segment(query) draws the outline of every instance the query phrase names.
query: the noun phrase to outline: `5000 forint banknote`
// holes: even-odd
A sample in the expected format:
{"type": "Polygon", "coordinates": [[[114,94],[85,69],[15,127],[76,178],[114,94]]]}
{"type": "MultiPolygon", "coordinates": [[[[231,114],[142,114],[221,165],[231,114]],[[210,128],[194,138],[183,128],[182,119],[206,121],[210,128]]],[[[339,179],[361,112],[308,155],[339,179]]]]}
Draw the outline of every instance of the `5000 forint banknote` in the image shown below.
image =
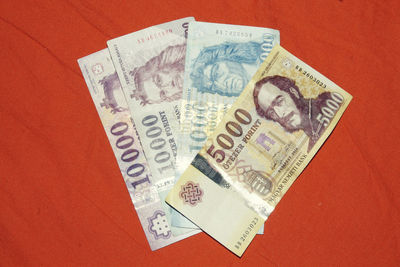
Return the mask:
{"type": "Polygon", "coordinates": [[[213,133],[167,196],[166,201],[202,229],[237,255],[241,256],[259,229],[292,184],[319,149],[332,131],[352,98],[349,94],[325,77],[278,45],[277,44],[213,133]]]}

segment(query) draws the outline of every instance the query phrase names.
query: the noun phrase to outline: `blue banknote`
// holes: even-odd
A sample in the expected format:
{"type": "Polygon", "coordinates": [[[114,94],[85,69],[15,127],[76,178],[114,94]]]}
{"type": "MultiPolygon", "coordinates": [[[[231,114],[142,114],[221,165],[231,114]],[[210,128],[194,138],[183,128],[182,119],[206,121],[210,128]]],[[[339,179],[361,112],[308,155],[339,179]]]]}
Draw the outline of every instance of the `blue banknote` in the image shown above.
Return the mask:
{"type": "MultiPolygon", "coordinates": [[[[250,80],[253,75],[275,45],[279,44],[280,38],[279,31],[267,28],[220,24],[200,22],[193,21],[189,23],[185,67],[184,83],[182,95],[180,126],[177,140],[176,179],[178,179],[204,144],[208,136],[212,133],[219,122],[250,80]]],[[[172,225],[177,227],[196,228],[196,226],[175,211],[172,215],[172,225]]]]}

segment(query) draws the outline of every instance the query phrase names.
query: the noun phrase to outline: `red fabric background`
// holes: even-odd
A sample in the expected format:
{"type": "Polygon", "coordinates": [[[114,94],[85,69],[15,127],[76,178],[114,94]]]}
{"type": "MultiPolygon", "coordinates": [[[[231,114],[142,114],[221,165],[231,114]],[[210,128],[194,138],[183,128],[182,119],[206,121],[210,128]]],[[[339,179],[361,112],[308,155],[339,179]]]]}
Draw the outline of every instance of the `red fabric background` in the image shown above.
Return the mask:
{"type": "Polygon", "coordinates": [[[3,0],[0,4],[0,70],[1,86],[0,109],[0,265],[89,265],[93,266],[138,265],[176,265],[199,266],[204,265],[315,266],[337,265],[380,266],[398,265],[400,261],[399,199],[399,120],[399,54],[400,40],[399,1],[315,1],[311,3],[261,0],[231,1],[188,0],[184,1],[104,1],[96,0],[74,1],[11,1],[3,0]],[[76,60],[106,47],[107,40],[150,26],[186,16],[192,16],[201,21],[269,27],[281,30],[281,45],[355,96],[332,135],[283,199],[265,225],[265,235],[256,237],[242,258],[238,258],[204,233],[197,235],[154,252],[150,250],[107,139],[76,60]]]}

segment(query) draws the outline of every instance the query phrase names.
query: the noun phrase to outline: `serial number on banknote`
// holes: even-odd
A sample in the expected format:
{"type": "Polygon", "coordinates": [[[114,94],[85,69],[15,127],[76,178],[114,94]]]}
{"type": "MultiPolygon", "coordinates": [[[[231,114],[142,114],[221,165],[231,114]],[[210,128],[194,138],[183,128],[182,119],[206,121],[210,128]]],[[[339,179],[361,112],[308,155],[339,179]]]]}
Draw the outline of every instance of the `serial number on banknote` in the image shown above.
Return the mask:
{"type": "Polygon", "coordinates": [[[297,70],[303,74],[305,76],[309,78],[315,82],[316,83],[323,88],[326,88],[326,84],[321,81],[315,77],[309,72],[305,70],[301,67],[298,65],[296,65],[296,70],[297,70]]]}
{"type": "Polygon", "coordinates": [[[235,247],[235,248],[239,249],[241,247],[242,243],[246,241],[247,238],[252,231],[254,231],[254,227],[255,227],[259,220],[257,217],[254,217],[253,219],[240,238],[240,240],[236,242],[235,247]]]}

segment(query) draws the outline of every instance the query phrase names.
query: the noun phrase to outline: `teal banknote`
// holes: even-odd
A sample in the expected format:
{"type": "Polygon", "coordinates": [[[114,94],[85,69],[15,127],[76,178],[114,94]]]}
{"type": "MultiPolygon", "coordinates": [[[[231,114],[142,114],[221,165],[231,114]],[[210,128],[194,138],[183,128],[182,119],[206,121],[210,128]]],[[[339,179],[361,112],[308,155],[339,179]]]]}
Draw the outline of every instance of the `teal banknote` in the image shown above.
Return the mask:
{"type": "MultiPolygon", "coordinates": [[[[181,107],[180,130],[178,136],[178,148],[176,170],[176,180],[180,177],[183,172],[190,164],[198,152],[203,146],[207,138],[214,130],[217,125],[250,80],[260,65],[267,57],[274,45],[279,44],[280,38],[279,31],[267,28],[197,22],[193,21],[189,23],[185,68],[185,73],[181,107]]],[[[172,216],[172,225],[179,227],[196,228],[196,226],[176,212],[172,216]]]]}

